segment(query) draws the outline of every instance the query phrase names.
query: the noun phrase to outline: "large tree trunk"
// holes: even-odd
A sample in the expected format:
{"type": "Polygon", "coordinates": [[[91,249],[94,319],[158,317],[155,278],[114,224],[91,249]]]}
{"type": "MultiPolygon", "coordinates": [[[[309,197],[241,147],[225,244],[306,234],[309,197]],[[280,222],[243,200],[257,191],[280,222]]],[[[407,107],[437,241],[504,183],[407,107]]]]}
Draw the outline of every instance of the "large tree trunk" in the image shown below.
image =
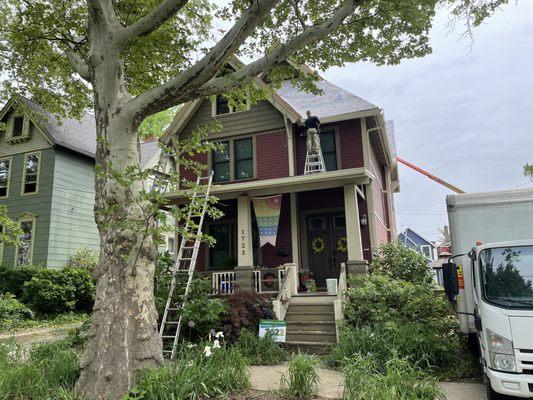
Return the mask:
{"type": "Polygon", "coordinates": [[[100,261],[95,273],[96,285],[96,299],[86,348],[80,363],[81,375],[77,383],[78,392],[90,399],[120,399],[136,382],[141,368],[158,366],[162,364],[162,343],[157,331],[157,314],[153,295],[154,275],[157,250],[152,236],[138,228],[144,224],[153,224],[153,220],[146,220],[139,193],[143,182],[136,182],[127,188],[120,185],[106,171],[109,165],[117,171],[124,172],[128,166],[139,166],[139,140],[133,119],[123,114],[116,98],[112,108],[102,94],[97,93],[95,107],[99,139],[97,147],[96,163],[97,167],[95,216],[100,234],[100,261]],[[98,105],[106,103],[106,108],[98,105]],[[137,228],[129,228],[138,223],[137,228]]]}

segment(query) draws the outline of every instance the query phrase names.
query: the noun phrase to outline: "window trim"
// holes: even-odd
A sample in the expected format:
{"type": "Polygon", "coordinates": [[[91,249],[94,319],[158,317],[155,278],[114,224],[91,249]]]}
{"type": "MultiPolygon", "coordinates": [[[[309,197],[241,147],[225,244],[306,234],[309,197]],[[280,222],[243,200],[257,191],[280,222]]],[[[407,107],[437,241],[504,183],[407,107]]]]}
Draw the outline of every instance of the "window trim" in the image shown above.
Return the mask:
{"type": "Polygon", "coordinates": [[[237,114],[247,112],[251,110],[251,103],[249,90],[247,90],[247,96],[246,109],[238,111],[237,112],[234,108],[232,111],[232,108],[228,103],[228,107],[230,111],[227,113],[217,114],[217,97],[223,95],[215,95],[211,96],[211,116],[215,118],[225,116],[237,114]]]}
{"type": "Polygon", "coordinates": [[[165,235],[166,239],[165,241],[166,243],[166,250],[169,254],[173,256],[175,254],[176,250],[176,241],[174,236],[172,235],[165,235]],[[172,240],[174,241],[174,245],[172,249],[172,251],[170,251],[170,247],[169,243],[171,239],[172,240]]]}
{"type": "Polygon", "coordinates": [[[24,157],[23,168],[21,188],[21,196],[26,196],[37,195],[39,192],[40,175],[41,169],[41,152],[40,151],[36,152],[26,153],[24,157]],[[28,157],[33,155],[37,155],[38,157],[37,169],[36,190],[33,192],[25,193],[24,190],[26,175],[26,164],[28,157]]]}
{"type": "MultiPolygon", "coordinates": [[[[215,183],[245,182],[257,179],[257,157],[256,134],[248,134],[240,136],[224,138],[223,140],[213,139],[219,143],[223,143],[227,142],[229,146],[230,158],[229,162],[230,170],[230,179],[222,181],[212,181],[215,183]],[[244,179],[235,179],[236,165],[234,140],[248,139],[251,138],[252,142],[253,175],[252,177],[244,179]]],[[[208,160],[209,170],[214,170],[213,157],[213,150],[208,153],[208,160]]]]}
{"type": "MultiPolygon", "coordinates": [[[[3,263],[4,244],[4,241],[0,239],[0,265],[4,264],[3,263]]],[[[0,233],[3,233],[3,227],[4,226],[0,225],[0,233]]]]}
{"type": "Polygon", "coordinates": [[[9,117],[7,123],[7,128],[5,141],[9,142],[14,142],[26,140],[30,137],[30,120],[26,114],[15,111],[9,117]],[[21,136],[13,137],[14,123],[15,119],[20,117],[24,118],[23,119],[23,127],[21,136]]]}
{"type": "MultiPolygon", "coordinates": [[[[333,126],[327,126],[325,127],[321,126],[320,128],[321,132],[320,135],[324,132],[330,132],[330,131],[334,132],[335,148],[335,152],[337,168],[336,171],[342,170],[343,169],[341,159],[340,133],[339,127],[340,126],[337,125],[333,126]]],[[[322,149],[322,140],[321,142],[321,151],[322,149]]]]}
{"type": "Polygon", "coordinates": [[[6,160],[10,161],[9,162],[8,174],[7,179],[6,191],[6,195],[4,196],[0,196],[0,199],[5,199],[9,198],[10,185],[12,168],[12,156],[7,156],[9,157],[4,157],[0,158],[0,162],[6,160]]]}
{"type": "Polygon", "coordinates": [[[422,255],[423,255],[430,260],[433,260],[432,254],[432,252],[433,254],[431,245],[420,245],[420,251],[422,255]],[[428,248],[429,250],[429,256],[426,256],[426,254],[424,254],[423,248],[428,248]]]}
{"type": "MultiPolygon", "coordinates": [[[[28,213],[24,213],[19,219],[18,217],[17,223],[20,230],[22,222],[32,222],[31,244],[30,247],[29,265],[33,264],[33,257],[35,241],[36,221],[37,217],[35,215],[28,213]]],[[[17,266],[18,256],[19,258],[20,245],[17,243],[15,251],[14,266],[17,267],[23,267],[18,265],[17,266]]]]}

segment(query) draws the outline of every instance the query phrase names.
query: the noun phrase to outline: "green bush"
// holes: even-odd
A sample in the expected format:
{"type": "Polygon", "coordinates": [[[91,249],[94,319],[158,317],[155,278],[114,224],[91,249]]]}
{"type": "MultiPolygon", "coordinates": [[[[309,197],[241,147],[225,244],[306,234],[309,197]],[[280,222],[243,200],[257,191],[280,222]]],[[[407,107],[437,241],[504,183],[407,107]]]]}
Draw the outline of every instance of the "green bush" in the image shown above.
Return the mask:
{"type": "Polygon", "coordinates": [[[30,280],[35,274],[44,269],[39,266],[23,266],[19,267],[9,266],[0,266],[0,293],[12,293],[16,298],[21,299],[23,294],[23,287],[24,283],[30,280]]]}
{"type": "Polygon", "coordinates": [[[244,329],[237,340],[234,344],[234,347],[239,350],[242,355],[247,359],[249,364],[254,365],[273,365],[277,364],[288,359],[288,353],[286,350],[273,340],[271,336],[267,334],[263,338],[259,338],[257,334],[245,329],[244,329]]]}
{"type": "Polygon", "coordinates": [[[433,280],[427,258],[421,254],[404,246],[397,241],[382,244],[373,255],[370,267],[370,272],[385,275],[392,279],[399,279],[419,285],[431,285],[433,280]]]}
{"type": "Polygon", "coordinates": [[[182,351],[176,361],[157,369],[150,369],[142,371],[139,383],[124,400],[156,400],[179,399],[224,398],[230,393],[235,393],[248,389],[250,385],[246,361],[236,348],[213,348],[212,343],[204,343],[190,348],[182,347],[182,351]],[[210,346],[210,354],[205,352],[205,346],[210,346]]]}
{"type": "Polygon", "coordinates": [[[32,345],[29,350],[13,342],[0,343],[0,400],[27,399],[49,399],[72,398],[70,393],[78,376],[78,359],[76,353],[68,348],[68,344],[61,342],[32,345]]]}
{"type": "Polygon", "coordinates": [[[86,248],[80,248],[75,251],[69,262],[69,267],[77,269],[82,269],[87,270],[92,273],[95,269],[98,264],[99,260],[99,256],[97,253],[86,248]]]}
{"type": "Polygon", "coordinates": [[[11,329],[15,327],[22,321],[34,318],[34,313],[28,308],[23,304],[18,301],[13,294],[9,293],[0,294],[0,330],[6,330],[11,329]]]}
{"type": "Polygon", "coordinates": [[[23,285],[23,301],[28,304],[37,312],[44,315],[50,315],[70,312],[73,311],[90,311],[94,302],[95,288],[90,272],[86,270],[71,268],[61,270],[43,269],[39,271],[28,281],[23,285]]]}
{"type": "Polygon", "coordinates": [[[399,357],[395,355],[386,362],[384,366],[380,366],[373,357],[368,357],[356,355],[344,366],[343,373],[345,378],[344,395],[344,400],[411,400],[415,399],[426,400],[445,399],[437,379],[430,376],[425,373],[408,359],[399,357]]]}
{"type": "Polygon", "coordinates": [[[87,318],[82,324],[81,326],[69,332],[67,339],[66,339],[69,343],[71,347],[84,347],[87,341],[88,336],[88,332],[92,322],[91,318],[87,318]]]}
{"type": "Polygon", "coordinates": [[[294,354],[291,358],[289,362],[287,374],[282,376],[280,384],[280,394],[284,397],[290,399],[304,399],[308,398],[316,393],[318,384],[320,379],[317,370],[318,360],[310,356],[302,354],[294,354]]]}

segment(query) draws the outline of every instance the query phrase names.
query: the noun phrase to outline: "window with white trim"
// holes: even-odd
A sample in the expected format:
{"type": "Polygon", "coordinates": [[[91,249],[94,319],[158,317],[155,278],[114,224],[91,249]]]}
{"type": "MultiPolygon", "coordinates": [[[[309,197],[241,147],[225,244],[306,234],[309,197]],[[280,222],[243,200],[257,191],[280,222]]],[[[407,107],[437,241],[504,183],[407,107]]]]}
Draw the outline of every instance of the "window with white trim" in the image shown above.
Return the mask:
{"type": "Polygon", "coordinates": [[[247,137],[238,139],[230,139],[219,143],[221,148],[212,151],[211,156],[211,168],[214,172],[213,179],[214,182],[225,182],[237,180],[253,179],[255,175],[254,150],[255,145],[253,137],[247,137]]]}
{"type": "Polygon", "coordinates": [[[35,224],[35,217],[32,217],[19,220],[19,227],[22,231],[19,237],[19,243],[16,248],[16,252],[15,265],[20,266],[28,265],[32,263],[33,251],[34,240],[35,224]]]}
{"type": "Polygon", "coordinates": [[[175,238],[172,236],[167,236],[167,252],[168,250],[169,254],[174,255],[175,251],[175,238]]]}
{"type": "Polygon", "coordinates": [[[236,101],[230,101],[227,96],[222,95],[218,95],[213,99],[212,108],[212,112],[213,116],[229,114],[250,110],[251,106],[249,96],[245,96],[247,97],[236,101]]]}
{"type": "Polygon", "coordinates": [[[40,153],[31,153],[26,155],[24,161],[24,169],[22,185],[22,194],[36,194],[38,190],[40,163],[40,153]]]}
{"type": "Polygon", "coordinates": [[[11,158],[4,158],[0,160],[0,198],[4,198],[8,197],[9,193],[10,174],[11,170],[11,158]]]}
{"type": "Polygon", "coordinates": [[[17,114],[11,116],[8,120],[8,124],[6,136],[6,141],[15,141],[25,139],[29,137],[29,126],[30,120],[24,115],[15,115],[17,114]]]}
{"type": "Polygon", "coordinates": [[[421,251],[423,255],[427,257],[427,258],[431,260],[433,259],[432,255],[431,246],[429,245],[423,245],[421,246],[420,247],[421,251]]]}

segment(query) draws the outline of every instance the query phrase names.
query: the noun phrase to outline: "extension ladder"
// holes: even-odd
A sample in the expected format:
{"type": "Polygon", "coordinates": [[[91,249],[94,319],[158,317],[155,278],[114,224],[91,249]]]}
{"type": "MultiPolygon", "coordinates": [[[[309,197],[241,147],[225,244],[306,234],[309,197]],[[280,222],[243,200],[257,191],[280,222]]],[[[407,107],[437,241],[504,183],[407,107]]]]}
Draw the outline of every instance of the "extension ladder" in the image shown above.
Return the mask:
{"type": "Polygon", "coordinates": [[[304,172],[304,175],[320,172],[326,172],[326,169],[321,148],[319,147],[317,154],[310,154],[308,149],[306,156],[304,172]]]}
{"type": "Polygon", "coordinates": [[[209,197],[213,178],[213,171],[207,176],[198,176],[196,182],[192,195],[187,218],[183,231],[179,249],[172,271],[172,276],[169,288],[169,292],[165,308],[160,327],[159,333],[164,343],[172,340],[172,345],[171,349],[163,349],[163,355],[173,359],[175,356],[176,351],[183,319],[182,311],[191,286],[202,236],[202,226],[209,201],[209,197]],[[186,279],[183,296],[179,299],[173,299],[178,282],[178,277],[182,277],[186,279]],[[200,185],[207,183],[204,191],[200,191],[200,185]],[[197,223],[193,221],[194,218],[198,219],[197,223]]]}

